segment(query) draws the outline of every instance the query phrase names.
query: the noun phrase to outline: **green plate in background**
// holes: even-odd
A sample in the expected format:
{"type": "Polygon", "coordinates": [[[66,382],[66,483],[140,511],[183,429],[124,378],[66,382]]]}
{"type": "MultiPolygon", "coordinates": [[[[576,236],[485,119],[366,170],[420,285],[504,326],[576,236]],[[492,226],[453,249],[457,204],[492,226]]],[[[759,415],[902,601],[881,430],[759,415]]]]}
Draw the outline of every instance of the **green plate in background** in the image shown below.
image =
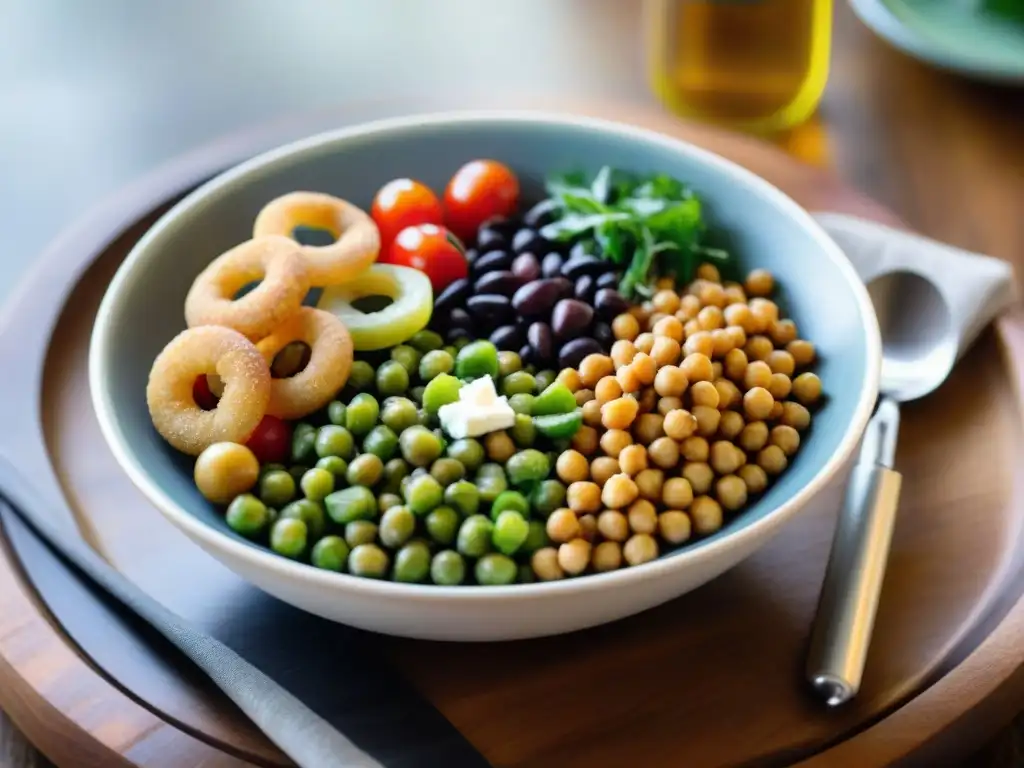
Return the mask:
{"type": "Polygon", "coordinates": [[[997,82],[1024,84],[1024,0],[850,0],[851,6],[864,23],[880,36],[909,55],[939,67],[955,71],[970,77],[997,82]]]}

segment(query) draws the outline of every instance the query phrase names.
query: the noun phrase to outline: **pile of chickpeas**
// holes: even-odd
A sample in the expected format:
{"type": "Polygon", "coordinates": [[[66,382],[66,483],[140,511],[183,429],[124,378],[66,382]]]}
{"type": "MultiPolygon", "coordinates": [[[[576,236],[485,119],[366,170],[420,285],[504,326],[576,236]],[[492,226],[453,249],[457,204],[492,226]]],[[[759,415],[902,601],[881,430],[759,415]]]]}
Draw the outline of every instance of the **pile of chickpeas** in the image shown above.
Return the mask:
{"type": "Polygon", "coordinates": [[[782,317],[772,299],[774,277],[764,269],[750,272],[744,283],[723,283],[715,266],[704,264],[682,295],[673,289],[671,280],[659,281],[654,297],[615,318],[612,327],[616,339],[608,355],[592,354],[583,359],[578,369],[565,369],[557,377],[574,392],[585,422],[556,461],[557,476],[568,486],[565,506],[547,517],[546,532],[553,545],[539,550],[532,557],[533,572],[544,581],[591,570],[601,572],[651,561],[663,550],[720,530],[726,515],[740,510],[787,467],[811,421],[811,410],[823,395],[819,377],[806,369],[815,362],[814,344],[799,338],[795,322],[782,317]]]}

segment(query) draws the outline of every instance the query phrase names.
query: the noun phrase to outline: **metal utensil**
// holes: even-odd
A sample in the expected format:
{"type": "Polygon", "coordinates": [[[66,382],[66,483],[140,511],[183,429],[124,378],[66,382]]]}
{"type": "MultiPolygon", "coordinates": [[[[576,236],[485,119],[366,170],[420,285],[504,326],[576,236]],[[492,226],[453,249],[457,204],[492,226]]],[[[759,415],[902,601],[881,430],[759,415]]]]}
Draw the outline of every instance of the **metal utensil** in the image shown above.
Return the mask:
{"type": "Polygon", "coordinates": [[[853,699],[860,687],[886,566],[899,497],[901,475],[893,469],[899,425],[899,404],[928,395],[946,379],[956,360],[959,342],[948,303],[937,286],[926,277],[912,272],[892,272],[877,278],[867,286],[882,330],[883,354],[879,403],[866,428],[857,462],[852,470],[840,513],[819,602],[806,669],[809,681],[831,707],[853,699]]]}

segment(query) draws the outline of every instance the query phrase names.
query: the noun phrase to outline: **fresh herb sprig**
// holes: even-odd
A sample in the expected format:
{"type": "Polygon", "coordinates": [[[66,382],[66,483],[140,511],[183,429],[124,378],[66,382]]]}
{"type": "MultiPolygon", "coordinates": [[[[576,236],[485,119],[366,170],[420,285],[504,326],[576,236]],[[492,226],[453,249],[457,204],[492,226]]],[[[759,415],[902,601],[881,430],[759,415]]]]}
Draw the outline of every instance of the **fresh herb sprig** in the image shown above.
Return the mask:
{"type": "Polygon", "coordinates": [[[700,199],[684,184],[666,175],[654,175],[643,179],[604,166],[588,184],[583,173],[574,173],[550,177],[546,183],[547,192],[556,205],[556,219],[541,229],[541,235],[550,241],[589,240],[594,254],[620,265],[624,271],[619,286],[620,293],[627,298],[651,295],[650,285],[657,275],[673,275],[679,283],[691,281],[699,263],[705,260],[728,262],[731,258],[727,252],[702,244],[705,229],[700,199]]]}

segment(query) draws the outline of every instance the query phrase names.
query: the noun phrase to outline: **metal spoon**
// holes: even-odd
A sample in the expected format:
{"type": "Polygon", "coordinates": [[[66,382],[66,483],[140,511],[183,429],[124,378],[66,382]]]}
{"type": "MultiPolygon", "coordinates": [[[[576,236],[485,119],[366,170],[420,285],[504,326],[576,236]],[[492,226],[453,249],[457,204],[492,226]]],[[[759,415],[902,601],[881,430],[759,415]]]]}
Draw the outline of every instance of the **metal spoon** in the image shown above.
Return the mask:
{"type": "Polygon", "coordinates": [[[852,700],[860,687],[884,575],[899,498],[901,475],[893,469],[899,424],[899,404],[928,395],[946,379],[956,360],[959,341],[948,302],[930,279],[913,272],[892,272],[876,278],[867,286],[878,317],[883,343],[883,356],[879,404],[867,426],[856,465],[852,469],[833,542],[815,620],[806,670],[809,681],[830,707],[852,700]]]}

